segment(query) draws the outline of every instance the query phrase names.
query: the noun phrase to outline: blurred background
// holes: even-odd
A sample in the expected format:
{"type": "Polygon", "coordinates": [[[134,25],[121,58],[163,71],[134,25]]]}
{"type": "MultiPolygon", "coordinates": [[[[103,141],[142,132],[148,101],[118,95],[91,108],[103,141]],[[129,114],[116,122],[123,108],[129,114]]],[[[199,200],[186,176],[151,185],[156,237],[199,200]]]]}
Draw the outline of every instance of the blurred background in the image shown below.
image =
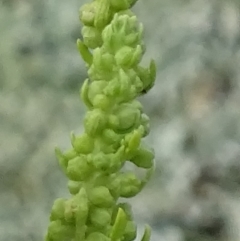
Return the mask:
{"type": "MultiPolygon", "coordinates": [[[[157,168],[153,178],[142,193],[131,200],[140,233],[145,223],[149,223],[153,229],[152,241],[240,241],[240,52],[240,0],[140,0],[133,9],[145,27],[145,40],[147,47],[147,52],[143,61],[147,63],[151,57],[156,60],[158,71],[156,85],[149,93],[141,98],[146,112],[151,118],[152,131],[146,141],[155,147],[157,168]]],[[[69,132],[82,133],[82,121],[86,110],[79,98],[79,89],[86,76],[86,70],[76,48],[76,40],[80,35],[81,26],[78,20],[78,9],[86,1],[76,0],[0,0],[0,234],[0,240],[9,241],[41,241],[48,225],[49,213],[55,197],[68,197],[65,177],[58,166],[53,150],[56,145],[63,149],[70,147],[69,132]]]]}

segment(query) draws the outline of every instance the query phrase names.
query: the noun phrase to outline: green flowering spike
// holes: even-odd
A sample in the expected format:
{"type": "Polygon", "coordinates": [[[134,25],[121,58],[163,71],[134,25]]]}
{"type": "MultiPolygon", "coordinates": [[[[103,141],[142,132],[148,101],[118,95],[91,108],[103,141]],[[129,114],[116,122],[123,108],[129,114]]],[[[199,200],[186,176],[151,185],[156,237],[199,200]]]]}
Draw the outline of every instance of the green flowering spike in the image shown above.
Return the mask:
{"type": "MultiPolygon", "coordinates": [[[[84,82],[80,91],[80,97],[88,109],[84,119],[84,132],[79,136],[71,135],[72,148],[64,153],[56,147],[55,152],[60,165],[68,179],[68,188],[71,195],[68,199],[59,198],[54,203],[50,217],[50,222],[45,241],[135,241],[137,231],[130,205],[126,203],[118,203],[120,197],[129,198],[138,194],[148,182],[154,171],[154,152],[143,144],[142,138],[148,135],[150,129],[148,116],[144,112],[142,105],[136,99],[139,95],[144,94],[153,86],[156,76],[156,67],[153,60],[147,68],[139,65],[146,48],[143,42],[143,25],[138,22],[137,18],[130,9],[137,0],[94,0],[82,6],[79,13],[80,20],[83,24],[81,31],[83,40],[77,39],[77,45],[79,52],[86,64],[88,77],[84,82]],[[145,169],[145,176],[141,179],[137,178],[137,173],[124,171],[125,162],[132,162],[136,167],[145,169]]],[[[146,226],[142,241],[150,241],[150,228],[146,226]]]]}
{"type": "Polygon", "coordinates": [[[85,25],[89,26],[93,26],[94,24],[95,14],[96,10],[97,10],[95,6],[96,5],[95,3],[97,2],[92,2],[94,3],[86,4],[85,4],[80,8],[79,13],[79,17],[80,21],[84,23],[85,25]]]}
{"type": "Polygon", "coordinates": [[[123,209],[119,208],[117,213],[115,221],[113,225],[112,230],[110,235],[111,241],[116,241],[120,240],[123,235],[127,225],[127,217],[123,209]]]}

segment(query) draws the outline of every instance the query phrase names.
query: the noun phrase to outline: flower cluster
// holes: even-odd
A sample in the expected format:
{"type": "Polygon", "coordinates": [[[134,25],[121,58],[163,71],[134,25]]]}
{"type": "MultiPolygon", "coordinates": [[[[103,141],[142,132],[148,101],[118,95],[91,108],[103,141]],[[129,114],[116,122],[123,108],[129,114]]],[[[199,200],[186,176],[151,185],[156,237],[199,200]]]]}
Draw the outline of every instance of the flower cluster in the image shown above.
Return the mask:
{"type": "MultiPolygon", "coordinates": [[[[79,136],[71,134],[71,140],[72,148],[64,153],[56,148],[56,155],[62,168],[68,179],[68,188],[71,195],[70,199],[59,198],[54,203],[50,217],[50,224],[44,241],[133,241],[136,237],[136,226],[133,220],[130,204],[117,202],[119,198],[128,198],[137,195],[149,179],[153,171],[154,165],[154,155],[153,150],[145,145],[142,140],[149,132],[149,118],[143,111],[142,105],[135,99],[140,95],[147,92],[153,85],[156,73],[154,61],[146,68],[139,65],[145,50],[142,40],[143,27],[138,22],[136,17],[130,9],[137,0],[96,0],[91,3],[84,5],[80,10],[80,19],[83,24],[82,33],[82,40],[76,41],[80,53],[87,66],[89,78],[85,81],[81,89],[81,98],[87,106],[88,110],[84,120],[84,133],[79,136]],[[141,179],[132,171],[123,170],[126,162],[130,162],[138,167],[146,170],[145,177],[141,179]]],[[[146,241],[150,239],[150,228],[146,227],[142,240],[146,241]]]]}

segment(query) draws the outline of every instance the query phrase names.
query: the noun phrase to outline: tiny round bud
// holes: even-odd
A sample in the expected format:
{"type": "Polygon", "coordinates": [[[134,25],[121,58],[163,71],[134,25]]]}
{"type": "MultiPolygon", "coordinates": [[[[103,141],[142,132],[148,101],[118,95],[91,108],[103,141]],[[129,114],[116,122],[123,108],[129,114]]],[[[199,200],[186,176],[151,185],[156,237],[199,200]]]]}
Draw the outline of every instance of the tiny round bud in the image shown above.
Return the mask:
{"type": "Polygon", "coordinates": [[[108,210],[101,208],[94,208],[90,213],[90,217],[91,223],[95,226],[99,228],[105,227],[105,226],[110,224],[111,218],[111,216],[108,210]]]}
{"type": "Polygon", "coordinates": [[[110,193],[108,188],[103,186],[99,186],[92,189],[89,195],[89,199],[95,206],[102,207],[111,207],[113,205],[114,201],[114,200],[111,194],[110,193]]]}

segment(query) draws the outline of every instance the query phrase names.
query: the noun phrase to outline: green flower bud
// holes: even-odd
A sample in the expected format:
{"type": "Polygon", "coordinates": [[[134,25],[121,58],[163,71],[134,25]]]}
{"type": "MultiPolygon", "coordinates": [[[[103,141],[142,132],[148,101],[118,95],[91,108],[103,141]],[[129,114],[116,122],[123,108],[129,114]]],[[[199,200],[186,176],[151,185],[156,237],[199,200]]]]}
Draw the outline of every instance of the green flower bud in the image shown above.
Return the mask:
{"type": "Polygon", "coordinates": [[[103,234],[99,232],[92,232],[94,233],[90,233],[87,237],[86,241],[110,241],[112,240],[103,234]]]}
{"type": "Polygon", "coordinates": [[[80,21],[84,23],[83,24],[90,26],[93,26],[94,22],[95,14],[96,11],[95,4],[96,6],[95,2],[93,2],[89,4],[85,4],[80,8],[79,15],[80,21]]]}
{"type": "Polygon", "coordinates": [[[134,156],[131,160],[129,160],[137,166],[143,168],[151,168],[153,164],[154,157],[154,153],[153,150],[143,146],[139,148],[134,156]]]}
{"type": "Polygon", "coordinates": [[[97,153],[93,155],[92,155],[91,159],[91,163],[96,169],[101,170],[106,170],[108,168],[109,164],[107,156],[102,152],[99,152],[97,153]]]}
{"type": "Polygon", "coordinates": [[[97,96],[95,95],[102,94],[104,90],[108,85],[108,82],[104,80],[99,80],[101,81],[92,81],[89,86],[88,91],[88,96],[89,100],[93,101],[93,99],[97,96]]]}
{"type": "Polygon", "coordinates": [[[154,61],[152,60],[150,63],[150,64],[149,68],[144,68],[140,66],[137,67],[137,71],[138,75],[141,80],[143,84],[143,88],[141,92],[141,94],[145,94],[146,93],[151,89],[154,84],[156,76],[156,66],[154,61]]]}
{"type": "Polygon", "coordinates": [[[117,11],[122,10],[128,9],[132,7],[137,1],[138,0],[124,0],[120,1],[116,0],[110,0],[111,7],[117,10],[117,11]]]}
{"type": "Polygon", "coordinates": [[[110,7],[109,0],[98,0],[99,5],[98,3],[96,14],[95,15],[94,26],[100,29],[103,29],[110,21],[110,20],[112,13],[110,10],[110,7]]]}
{"type": "Polygon", "coordinates": [[[135,239],[137,235],[137,231],[136,224],[132,221],[128,221],[126,227],[123,237],[123,241],[130,241],[135,240],[135,239]]]}
{"type": "Polygon", "coordinates": [[[102,45],[102,39],[100,31],[94,27],[84,26],[82,29],[82,34],[84,42],[85,45],[89,48],[94,49],[102,45]]]}
{"type": "Polygon", "coordinates": [[[104,186],[100,186],[92,189],[89,194],[89,199],[91,203],[98,207],[102,207],[106,208],[110,207],[114,204],[114,200],[111,194],[110,193],[108,188],[104,186]]]}
{"type": "Polygon", "coordinates": [[[147,136],[149,134],[150,130],[149,118],[146,114],[142,114],[141,117],[141,124],[144,128],[144,132],[143,137],[147,136]]]}
{"type": "Polygon", "coordinates": [[[109,144],[112,144],[119,143],[120,139],[121,139],[121,135],[117,134],[111,129],[105,129],[103,133],[103,137],[104,141],[105,141],[109,144]]]}
{"type": "Polygon", "coordinates": [[[92,169],[87,162],[87,160],[86,156],[82,155],[80,156],[75,158],[69,161],[67,170],[67,174],[70,179],[70,180],[77,181],[82,181],[89,177],[92,172],[92,169]]]}
{"type": "Polygon", "coordinates": [[[74,198],[74,200],[77,205],[77,207],[75,213],[76,225],[78,226],[75,228],[85,225],[86,222],[89,214],[89,202],[85,188],[82,187],[79,192],[74,198]]]}
{"type": "Polygon", "coordinates": [[[93,106],[96,108],[98,108],[104,111],[106,111],[110,108],[113,103],[111,103],[111,101],[107,96],[103,94],[100,94],[96,96],[93,100],[93,106]]]}
{"type": "Polygon", "coordinates": [[[66,200],[62,198],[59,198],[55,200],[52,208],[50,219],[52,221],[60,219],[63,219],[64,218],[65,202],[66,200]]]}
{"type": "Polygon", "coordinates": [[[85,117],[84,121],[84,125],[86,132],[89,136],[93,137],[101,133],[105,127],[107,122],[106,115],[102,111],[98,109],[95,109],[91,111],[88,111],[85,117]]]}
{"type": "Polygon", "coordinates": [[[115,97],[118,96],[120,92],[120,84],[121,84],[117,78],[112,79],[110,82],[109,80],[107,87],[103,90],[105,91],[103,91],[105,95],[111,97],[111,98],[113,97],[117,98],[115,97]]]}
{"type": "Polygon", "coordinates": [[[121,47],[121,44],[119,40],[119,38],[118,40],[116,35],[115,37],[112,27],[112,23],[108,25],[107,25],[102,32],[102,37],[103,45],[105,49],[109,49],[111,52],[115,52],[119,47],[120,45],[121,47]]]}
{"type": "Polygon", "coordinates": [[[143,27],[142,25],[138,25],[140,26],[140,31],[137,33],[131,33],[125,36],[124,39],[124,45],[132,47],[134,47],[139,44],[141,37],[142,37],[143,27]]]}
{"type": "Polygon", "coordinates": [[[62,223],[60,220],[55,220],[57,221],[51,221],[48,230],[48,234],[45,240],[48,241],[63,241],[67,240],[72,239],[74,232],[75,227],[71,225],[67,225],[62,223]]]}
{"type": "Polygon", "coordinates": [[[130,8],[130,5],[129,0],[120,0],[122,1],[114,0],[110,0],[111,7],[118,11],[128,9],[130,8]]]}
{"type": "Polygon", "coordinates": [[[79,154],[73,149],[71,149],[67,151],[64,153],[65,158],[69,160],[74,158],[79,154]]]}
{"type": "Polygon", "coordinates": [[[94,146],[94,141],[89,135],[85,133],[78,137],[74,137],[76,136],[72,133],[71,134],[71,142],[74,149],[77,153],[82,154],[87,154],[89,153],[93,150],[94,146]]]}
{"type": "Polygon", "coordinates": [[[73,223],[75,218],[75,214],[77,209],[77,205],[78,206],[74,199],[70,199],[65,202],[65,207],[64,216],[65,220],[69,223],[73,223]]]}
{"type": "Polygon", "coordinates": [[[136,48],[134,48],[127,46],[122,47],[117,53],[116,52],[115,58],[117,65],[118,65],[122,67],[127,67],[129,68],[139,63],[142,57],[142,50],[140,44],[139,46],[138,44],[136,48]]]}
{"type": "Polygon", "coordinates": [[[111,218],[111,214],[110,216],[109,210],[101,208],[95,208],[91,210],[90,215],[90,220],[92,224],[93,225],[100,228],[104,227],[110,224],[111,218]]]}
{"type": "Polygon", "coordinates": [[[131,172],[126,172],[128,173],[123,173],[118,176],[118,179],[119,177],[121,183],[120,186],[120,196],[126,198],[135,196],[141,189],[141,181],[137,178],[135,174],[131,172]]]}
{"type": "Polygon", "coordinates": [[[126,132],[131,130],[136,126],[140,124],[140,119],[141,115],[140,111],[130,104],[128,103],[124,104],[122,104],[120,105],[115,113],[116,117],[117,116],[119,124],[116,130],[121,132],[122,131],[126,131],[126,132]]]}
{"type": "Polygon", "coordinates": [[[116,68],[114,64],[115,64],[114,60],[114,56],[112,54],[108,53],[101,48],[96,48],[93,53],[93,64],[95,68],[99,71],[101,70],[103,72],[109,71],[113,71],[116,68]]]}
{"type": "Polygon", "coordinates": [[[82,185],[82,183],[78,181],[74,181],[70,180],[68,182],[68,186],[69,192],[73,195],[77,194],[79,191],[82,185]]]}

